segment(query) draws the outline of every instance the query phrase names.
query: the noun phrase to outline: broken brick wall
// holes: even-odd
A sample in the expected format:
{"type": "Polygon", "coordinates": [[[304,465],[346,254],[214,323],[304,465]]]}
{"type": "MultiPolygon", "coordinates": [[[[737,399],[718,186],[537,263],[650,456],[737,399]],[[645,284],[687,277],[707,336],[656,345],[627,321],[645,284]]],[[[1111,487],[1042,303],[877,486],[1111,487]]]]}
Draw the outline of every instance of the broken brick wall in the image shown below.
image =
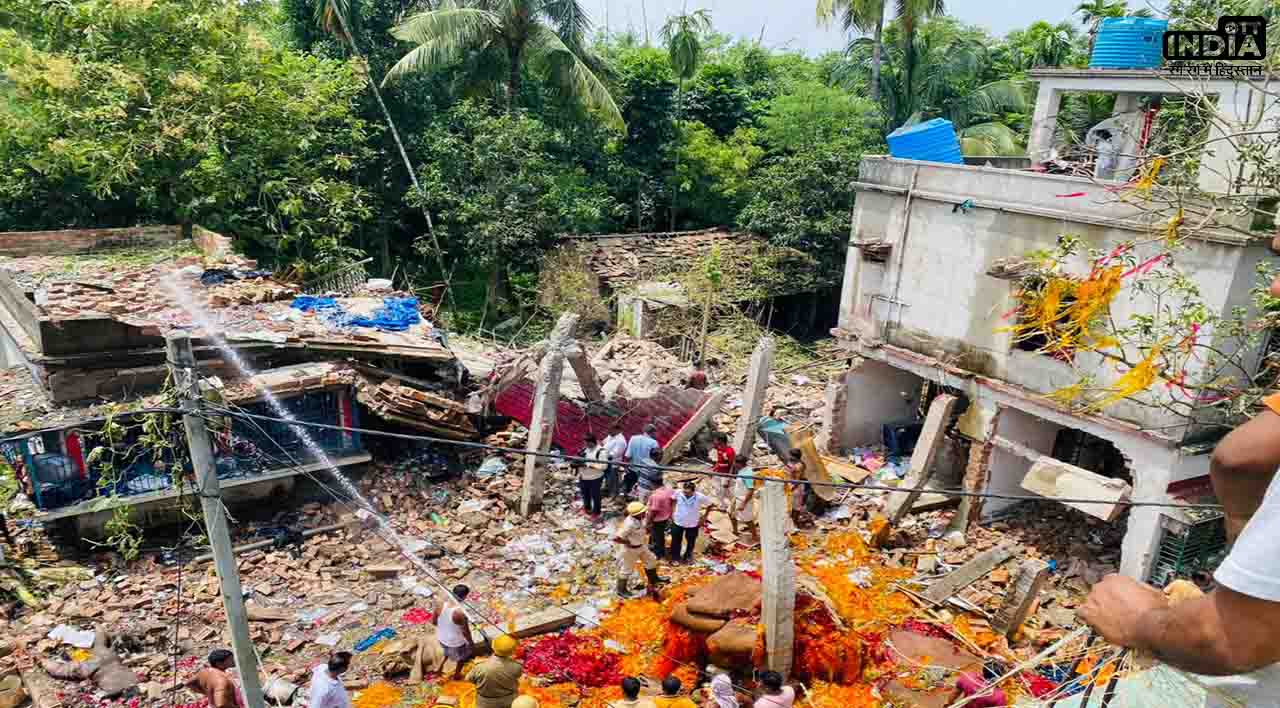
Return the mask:
{"type": "Polygon", "coordinates": [[[102,249],[146,245],[158,245],[177,242],[182,236],[182,228],[177,225],[155,225],[121,228],[59,230],[55,231],[0,232],[0,256],[20,257],[38,255],[70,255],[87,253],[102,249]]]}

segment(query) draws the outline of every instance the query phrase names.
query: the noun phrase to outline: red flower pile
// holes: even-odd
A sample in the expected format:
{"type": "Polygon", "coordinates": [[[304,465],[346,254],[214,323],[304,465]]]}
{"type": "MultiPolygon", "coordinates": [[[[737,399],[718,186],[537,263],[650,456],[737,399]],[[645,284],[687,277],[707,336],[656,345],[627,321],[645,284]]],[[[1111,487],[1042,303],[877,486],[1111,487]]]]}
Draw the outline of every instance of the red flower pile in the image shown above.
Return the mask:
{"type": "Polygon", "coordinates": [[[621,656],[605,648],[601,639],[578,635],[570,631],[521,647],[520,654],[525,670],[534,675],[552,677],[556,682],[568,681],[587,687],[598,687],[618,684],[624,677],[619,667],[621,656]]]}
{"type": "Polygon", "coordinates": [[[402,616],[402,620],[406,623],[412,625],[419,625],[431,623],[434,619],[433,613],[425,609],[416,607],[410,609],[402,616]]]}

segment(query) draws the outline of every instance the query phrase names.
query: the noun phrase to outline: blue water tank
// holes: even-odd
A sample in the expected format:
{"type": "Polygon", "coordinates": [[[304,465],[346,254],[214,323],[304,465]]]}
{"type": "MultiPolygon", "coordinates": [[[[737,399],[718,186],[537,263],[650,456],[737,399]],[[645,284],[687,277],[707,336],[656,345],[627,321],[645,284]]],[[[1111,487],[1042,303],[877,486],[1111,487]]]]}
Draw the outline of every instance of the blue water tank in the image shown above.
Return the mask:
{"type": "Polygon", "coordinates": [[[1160,67],[1162,59],[1163,35],[1168,26],[1168,20],[1131,17],[1119,18],[1107,18],[1103,20],[1096,38],[1089,64],[1089,68],[1126,69],[1147,69],[1160,67]]]}
{"type": "Polygon", "coordinates": [[[886,138],[891,156],[898,158],[958,164],[964,164],[959,141],[952,123],[948,120],[940,118],[934,119],[908,126],[903,126],[889,134],[886,138]]]}

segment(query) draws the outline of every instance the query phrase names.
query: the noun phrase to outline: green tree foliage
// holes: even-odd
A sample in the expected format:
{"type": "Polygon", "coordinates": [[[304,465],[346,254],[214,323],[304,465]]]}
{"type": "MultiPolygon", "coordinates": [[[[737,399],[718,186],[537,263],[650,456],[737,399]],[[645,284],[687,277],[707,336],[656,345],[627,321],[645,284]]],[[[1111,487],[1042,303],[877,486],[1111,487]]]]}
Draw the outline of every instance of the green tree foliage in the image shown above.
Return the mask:
{"type": "Polygon", "coordinates": [[[768,236],[773,243],[814,253],[825,267],[837,270],[842,262],[842,250],[848,234],[848,219],[853,200],[852,184],[856,179],[861,154],[882,147],[878,132],[880,120],[876,105],[869,100],[814,82],[774,98],[761,122],[760,136],[770,155],[752,177],[751,198],[737,218],[742,228],[768,236]]]}
{"type": "Polygon", "coordinates": [[[55,5],[28,0],[7,0],[12,29],[0,30],[0,56],[7,78],[0,95],[0,230],[194,221],[241,238],[258,254],[323,268],[355,255],[349,237],[369,215],[365,190],[351,178],[358,165],[369,157],[365,149],[368,127],[353,111],[362,80],[352,65],[303,56],[272,47],[233,4],[211,0],[91,0],[55,5]]]}
{"type": "Polygon", "coordinates": [[[388,80],[411,73],[437,71],[469,60],[479,71],[491,71],[494,66],[504,66],[507,110],[516,111],[523,80],[523,70],[528,66],[543,76],[547,86],[562,96],[598,113],[603,120],[616,127],[622,128],[621,114],[607,87],[591,67],[597,60],[582,43],[590,27],[586,14],[575,0],[480,0],[469,6],[446,0],[437,8],[418,13],[396,27],[391,33],[397,38],[418,45],[400,59],[388,72],[388,80]]]}
{"type": "MultiPolygon", "coordinates": [[[[959,131],[963,150],[969,155],[999,155],[1022,154],[1026,119],[1033,106],[1031,86],[1017,77],[1004,77],[997,74],[991,49],[995,42],[981,29],[962,25],[951,18],[941,16],[920,25],[909,43],[901,38],[902,30],[895,22],[886,29],[887,44],[881,76],[884,106],[891,128],[938,116],[950,119],[959,131]]],[[[866,42],[856,42],[851,49],[851,68],[840,73],[840,80],[846,85],[857,82],[858,69],[870,47],[866,42]]]]}
{"type": "MultiPolygon", "coordinates": [[[[572,149],[564,135],[523,112],[496,114],[483,104],[467,100],[440,117],[422,138],[421,153],[428,156],[421,169],[422,204],[435,215],[437,227],[449,253],[467,253],[467,264],[490,272],[490,300],[502,294],[509,265],[532,267],[538,253],[563,232],[586,233],[596,231],[619,216],[617,204],[585,170],[571,162],[572,149]]],[[[422,239],[415,245],[425,252],[432,246],[422,239]]]]}
{"type": "Polygon", "coordinates": [[[755,130],[748,128],[740,128],[727,138],[721,139],[708,127],[696,121],[683,121],[680,125],[680,140],[676,179],[682,203],[689,205],[684,210],[688,227],[732,223],[748,197],[749,178],[753,169],[763,155],[763,149],[755,143],[755,130]]]}

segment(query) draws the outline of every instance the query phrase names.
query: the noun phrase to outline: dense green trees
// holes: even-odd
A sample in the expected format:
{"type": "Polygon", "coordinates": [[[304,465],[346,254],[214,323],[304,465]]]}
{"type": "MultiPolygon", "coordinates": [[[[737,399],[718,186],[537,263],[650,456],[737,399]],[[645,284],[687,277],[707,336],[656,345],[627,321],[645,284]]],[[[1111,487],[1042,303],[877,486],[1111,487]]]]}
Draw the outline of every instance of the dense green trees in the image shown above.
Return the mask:
{"type": "Polygon", "coordinates": [[[259,255],[322,266],[351,256],[353,234],[370,215],[367,189],[353,177],[373,156],[368,149],[369,127],[354,109],[363,85],[353,65],[274,49],[236,4],[212,0],[90,0],[56,5],[29,0],[5,0],[7,28],[0,30],[0,62],[6,69],[0,117],[0,230],[194,221],[238,235],[259,255]]]}
{"type": "MultiPolygon", "coordinates": [[[[520,288],[541,251],[563,233],[736,226],[816,255],[826,268],[839,269],[860,156],[884,149],[883,135],[907,122],[943,116],[955,122],[968,155],[1020,154],[1034,96],[1024,78],[1033,67],[1085,63],[1089,36],[1073,23],[1037,23],[1000,39],[944,15],[938,0],[908,0],[887,8],[882,0],[822,0],[817,11],[854,32],[847,51],[812,58],[717,34],[705,10],[674,16],[653,46],[630,34],[598,35],[576,0],[62,0],[0,0],[0,58],[6,67],[0,95],[0,230],[194,221],[235,235],[269,263],[324,270],[356,257],[375,256],[374,271],[403,274],[420,286],[451,278],[464,303],[502,305],[508,283],[520,288]]],[[[1066,129],[1082,131],[1110,110],[1106,100],[1066,101],[1059,117],[1066,129]]],[[[1126,9],[1120,2],[1097,0],[1079,8],[1086,27],[1126,9]]],[[[1251,0],[1175,0],[1205,12],[1251,0]]]]}

